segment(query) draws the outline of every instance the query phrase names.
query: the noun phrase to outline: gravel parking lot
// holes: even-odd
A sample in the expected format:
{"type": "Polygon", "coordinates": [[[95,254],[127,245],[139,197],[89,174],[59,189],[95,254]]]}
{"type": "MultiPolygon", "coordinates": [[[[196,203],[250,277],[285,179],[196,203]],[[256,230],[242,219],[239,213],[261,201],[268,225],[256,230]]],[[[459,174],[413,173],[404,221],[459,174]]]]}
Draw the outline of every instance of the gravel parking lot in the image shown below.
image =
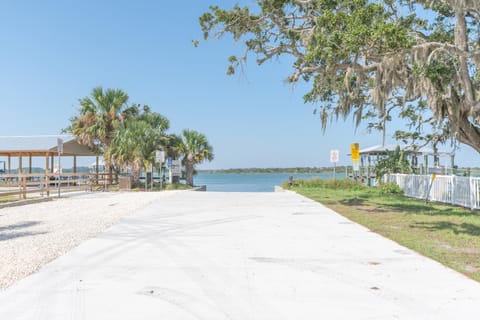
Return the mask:
{"type": "Polygon", "coordinates": [[[56,198],[52,201],[0,209],[0,289],[5,288],[37,270],[47,263],[64,254],[85,240],[94,237],[126,216],[144,207],[159,198],[159,193],[90,193],[83,192],[74,194],[66,195],[61,199],[56,198]]]}

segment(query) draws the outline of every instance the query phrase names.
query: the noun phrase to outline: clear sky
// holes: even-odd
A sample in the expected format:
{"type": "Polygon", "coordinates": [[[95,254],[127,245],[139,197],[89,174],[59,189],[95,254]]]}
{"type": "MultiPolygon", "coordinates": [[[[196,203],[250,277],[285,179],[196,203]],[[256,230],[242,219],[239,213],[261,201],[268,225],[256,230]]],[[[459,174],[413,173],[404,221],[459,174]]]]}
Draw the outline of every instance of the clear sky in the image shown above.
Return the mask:
{"type": "MultiPolygon", "coordinates": [[[[213,4],[229,8],[235,1],[200,0],[196,1],[114,0],[44,0],[2,0],[0,4],[0,135],[24,135],[57,134],[69,124],[69,118],[77,112],[79,99],[89,95],[93,87],[118,88],[128,93],[131,103],[146,104],[169,119],[172,133],[179,133],[184,129],[193,129],[205,134],[214,148],[215,160],[199,167],[205,169],[263,167],[329,166],[330,149],[340,150],[340,164],[351,164],[347,154],[351,142],[359,142],[362,148],[381,143],[381,134],[369,134],[362,128],[355,129],[351,119],[332,124],[322,133],[320,121],[313,111],[315,106],[303,103],[302,97],[308,87],[304,84],[291,85],[284,82],[291,70],[287,58],[258,67],[252,58],[243,71],[233,76],[226,76],[227,57],[243,49],[229,39],[202,41],[197,49],[191,42],[202,37],[197,18],[213,4]]],[[[479,166],[480,155],[464,145],[457,153],[457,163],[461,166],[479,166]]]]}

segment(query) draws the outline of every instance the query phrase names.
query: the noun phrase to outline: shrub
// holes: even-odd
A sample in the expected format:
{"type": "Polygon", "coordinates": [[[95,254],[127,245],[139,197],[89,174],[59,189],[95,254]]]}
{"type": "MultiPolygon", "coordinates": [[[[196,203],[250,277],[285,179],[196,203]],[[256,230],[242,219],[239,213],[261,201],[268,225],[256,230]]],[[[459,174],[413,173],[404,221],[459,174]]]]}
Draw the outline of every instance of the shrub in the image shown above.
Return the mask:
{"type": "Polygon", "coordinates": [[[400,194],[400,195],[404,193],[402,189],[396,183],[392,182],[387,182],[389,183],[383,183],[376,186],[382,195],[383,194],[400,194]]]}
{"type": "Polygon", "coordinates": [[[291,187],[312,188],[346,189],[361,189],[366,187],[352,179],[323,179],[316,177],[318,178],[306,179],[302,179],[294,180],[293,184],[289,181],[285,181],[282,185],[284,189],[290,189],[291,187]]]}
{"type": "Polygon", "coordinates": [[[187,190],[192,189],[192,187],[188,185],[184,184],[167,184],[165,187],[166,190],[187,190]]]}
{"type": "Polygon", "coordinates": [[[409,174],[413,172],[413,170],[404,152],[398,145],[394,151],[387,151],[387,156],[378,160],[377,161],[374,168],[374,171],[378,181],[382,181],[381,180],[385,174],[398,173],[404,173],[409,174]]]}

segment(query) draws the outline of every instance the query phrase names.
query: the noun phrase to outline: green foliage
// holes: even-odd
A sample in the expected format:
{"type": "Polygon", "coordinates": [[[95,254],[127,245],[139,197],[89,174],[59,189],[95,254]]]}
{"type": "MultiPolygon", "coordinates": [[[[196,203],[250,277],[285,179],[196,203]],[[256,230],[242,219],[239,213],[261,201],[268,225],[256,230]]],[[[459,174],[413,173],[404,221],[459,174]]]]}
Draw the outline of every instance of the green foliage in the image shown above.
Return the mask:
{"type": "MultiPolygon", "coordinates": [[[[138,112],[136,117],[130,118],[116,128],[111,144],[108,148],[106,154],[109,159],[121,169],[131,168],[137,181],[140,174],[140,169],[147,169],[154,163],[155,157],[155,152],[160,149],[166,131],[169,127],[169,120],[156,112],[152,112],[148,106],[143,106],[143,110],[138,112]]],[[[136,105],[137,110],[140,110],[140,106],[136,105]]]]}
{"type": "Polygon", "coordinates": [[[403,151],[401,151],[398,145],[394,152],[391,151],[387,153],[387,156],[377,161],[374,168],[374,173],[375,171],[377,181],[381,181],[382,177],[386,174],[401,173],[407,174],[408,173],[412,173],[413,171],[403,151]]]}
{"type": "MultiPolygon", "coordinates": [[[[270,173],[300,174],[326,173],[331,174],[333,171],[333,167],[292,167],[288,168],[234,168],[230,169],[210,170],[202,170],[198,173],[222,173],[229,174],[227,173],[242,174],[270,173]]],[[[347,166],[336,166],[336,173],[345,173],[347,166]]]]}
{"type": "Polygon", "coordinates": [[[404,193],[402,189],[398,186],[398,184],[391,182],[387,182],[389,183],[381,183],[376,186],[376,187],[380,192],[382,194],[394,194],[403,195],[404,193]]]}
{"type": "Polygon", "coordinates": [[[184,130],[182,137],[172,134],[167,134],[170,124],[168,119],[160,114],[152,111],[147,105],[132,104],[128,106],[128,94],[118,89],[108,89],[104,91],[100,86],[92,90],[91,96],[80,99],[80,108],[79,113],[71,118],[71,125],[64,130],[75,135],[79,142],[103,154],[104,159],[108,163],[110,168],[120,171],[130,169],[136,183],[139,181],[141,169],[149,169],[155,161],[155,154],[157,150],[164,149],[168,155],[175,159],[184,154],[184,162],[187,167],[187,173],[194,173],[194,165],[205,160],[211,161],[213,157],[212,149],[204,135],[192,130],[184,130]]]}
{"type": "Polygon", "coordinates": [[[192,189],[192,186],[185,184],[176,183],[174,184],[167,184],[165,187],[166,190],[188,190],[192,189]]]}
{"type": "Polygon", "coordinates": [[[194,130],[183,130],[182,135],[179,142],[178,149],[179,153],[184,155],[182,161],[185,167],[186,181],[188,185],[193,186],[193,176],[195,172],[195,165],[203,162],[204,161],[212,161],[214,157],[213,150],[212,146],[209,143],[205,135],[198,132],[194,130]]]}
{"type": "Polygon", "coordinates": [[[380,56],[397,52],[410,47],[414,43],[410,30],[421,21],[413,15],[403,15],[398,19],[392,6],[366,0],[310,1],[304,3],[297,1],[262,0],[257,2],[258,13],[249,7],[234,6],[230,11],[214,6],[199,18],[200,25],[206,39],[230,34],[236,42],[243,39],[247,52],[244,57],[229,57],[228,74],[233,74],[235,70],[247,57],[248,51],[256,55],[259,64],[284,54],[291,55],[297,59],[293,66],[296,70],[288,80],[294,82],[302,75],[305,80],[314,79],[313,89],[305,95],[305,101],[311,102],[324,101],[320,114],[324,127],[329,116],[348,115],[352,109],[365,105],[369,97],[361,92],[371,86],[369,78],[356,71],[350,72],[349,68],[355,66],[362,58],[377,61],[380,56]],[[350,82],[346,89],[344,81],[350,82]]]}
{"type": "MultiPolygon", "coordinates": [[[[315,113],[319,115],[323,129],[332,121],[350,116],[354,117],[356,126],[365,120],[364,115],[368,113],[367,119],[378,118],[369,128],[385,131],[391,109],[403,109],[407,103],[426,101],[441,134],[450,136],[480,151],[480,109],[478,105],[480,86],[477,75],[480,67],[480,59],[478,53],[478,27],[480,20],[478,1],[446,1],[342,0],[289,1],[285,0],[256,0],[249,6],[241,7],[237,4],[230,10],[214,6],[199,19],[205,39],[231,35],[234,41],[243,42],[246,50],[243,56],[229,58],[228,74],[233,74],[238,67],[253,55],[259,65],[285,55],[294,59],[292,74],[288,78],[289,83],[304,80],[312,86],[304,96],[304,101],[315,104],[315,113]]],[[[426,133],[417,130],[413,139],[428,138],[426,133]]],[[[427,110],[419,107],[416,111],[423,112],[427,110]]]]}
{"type": "Polygon", "coordinates": [[[339,189],[345,189],[349,190],[354,189],[361,189],[366,188],[363,184],[358,184],[355,180],[349,179],[329,179],[314,178],[310,179],[302,179],[294,180],[293,184],[290,183],[290,181],[285,181],[282,185],[283,189],[300,188],[316,188],[339,189]]]}
{"type": "Polygon", "coordinates": [[[449,140],[453,142],[452,133],[452,125],[446,120],[438,120],[432,113],[425,100],[420,100],[413,104],[408,104],[404,106],[399,114],[399,117],[405,120],[407,130],[396,130],[394,133],[394,138],[401,141],[405,144],[411,145],[414,148],[420,148],[426,145],[432,145],[434,149],[439,144],[446,144],[449,140]]]}
{"type": "Polygon", "coordinates": [[[78,114],[73,116],[70,120],[71,125],[63,131],[68,132],[77,137],[78,141],[101,154],[109,147],[117,126],[124,121],[136,115],[138,111],[136,107],[128,107],[128,101],[129,97],[126,93],[119,89],[107,89],[105,90],[101,87],[97,87],[92,90],[91,95],[83,98],[79,100],[80,106],[78,114]]]}

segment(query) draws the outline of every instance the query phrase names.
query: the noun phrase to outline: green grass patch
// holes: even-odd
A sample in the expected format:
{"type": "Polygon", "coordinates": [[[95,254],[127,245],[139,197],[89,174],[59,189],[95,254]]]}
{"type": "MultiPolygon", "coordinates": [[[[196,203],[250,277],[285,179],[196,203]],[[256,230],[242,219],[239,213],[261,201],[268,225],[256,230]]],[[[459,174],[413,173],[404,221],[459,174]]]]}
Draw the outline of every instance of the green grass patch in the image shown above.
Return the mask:
{"type": "Polygon", "coordinates": [[[290,189],[323,204],[349,219],[365,226],[371,230],[378,233],[462,273],[480,282],[480,213],[468,209],[413,199],[404,197],[394,186],[387,186],[371,188],[355,185],[350,187],[346,181],[344,187],[338,187],[338,183],[324,181],[315,186],[311,183],[300,183],[290,189]]]}
{"type": "Polygon", "coordinates": [[[0,204],[2,203],[6,203],[18,201],[20,200],[19,196],[18,195],[16,196],[0,196],[0,204]]]}
{"type": "Polygon", "coordinates": [[[185,184],[167,184],[165,187],[166,190],[189,190],[193,188],[193,187],[190,186],[185,184]]]}

